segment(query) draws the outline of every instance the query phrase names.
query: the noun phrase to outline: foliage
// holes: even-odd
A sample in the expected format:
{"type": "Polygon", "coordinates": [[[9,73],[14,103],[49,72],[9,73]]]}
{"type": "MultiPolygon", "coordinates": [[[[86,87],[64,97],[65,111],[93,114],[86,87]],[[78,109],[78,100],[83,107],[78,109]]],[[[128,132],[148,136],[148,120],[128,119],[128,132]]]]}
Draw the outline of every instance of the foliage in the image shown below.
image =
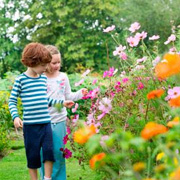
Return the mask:
{"type": "MultiPolygon", "coordinates": [[[[131,179],[131,180],[151,178],[160,179],[172,179],[179,171],[179,159],[178,155],[179,145],[179,137],[178,132],[179,126],[169,129],[167,123],[175,117],[179,115],[179,108],[171,108],[166,101],[169,100],[162,93],[167,94],[179,81],[179,74],[167,80],[158,79],[154,74],[154,69],[161,58],[155,59],[159,56],[157,39],[154,39],[155,50],[152,51],[146,47],[144,41],[147,37],[145,32],[138,43],[132,47],[130,43],[125,46],[112,36],[118,46],[113,54],[117,56],[117,60],[121,61],[121,65],[118,69],[120,73],[113,67],[104,72],[103,76],[87,96],[91,101],[90,109],[86,119],[83,121],[71,119],[71,123],[69,126],[71,130],[68,134],[71,147],[74,152],[75,156],[81,164],[90,162],[91,168],[104,173],[105,179],[131,179]],[[155,89],[162,89],[161,97],[159,96],[154,96],[148,99],[147,94],[155,89]],[[97,134],[93,136],[85,126],[94,125],[97,129],[97,134]],[[123,59],[122,52],[126,54],[125,59],[123,59]],[[147,138],[144,137],[144,132],[148,134],[147,138]],[[158,157],[162,154],[166,154],[162,158],[158,157]],[[75,143],[80,141],[81,144],[75,143]],[[149,124],[147,122],[155,122],[149,124]],[[141,131],[146,128],[146,131],[141,131]],[[81,128],[79,131],[77,127],[81,128]],[[155,99],[157,97],[160,99],[155,99]]],[[[174,45],[175,38],[168,38],[168,44],[172,47],[169,54],[177,53],[177,49],[174,45]]],[[[177,57],[174,61],[177,61],[179,66],[180,61],[180,56],[169,56],[164,57],[177,57]]],[[[179,29],[172,34],[178,38],[179,29]]],[[[165,60],[171,62],[173,58],[165,60]]],[[[112,29],[109,33],[113,35],[112,29]]],[[[180,72],[178,65],[177,72],[180,72]]],[[[173,122],[177,124],[179,121],[173,122]]]]}

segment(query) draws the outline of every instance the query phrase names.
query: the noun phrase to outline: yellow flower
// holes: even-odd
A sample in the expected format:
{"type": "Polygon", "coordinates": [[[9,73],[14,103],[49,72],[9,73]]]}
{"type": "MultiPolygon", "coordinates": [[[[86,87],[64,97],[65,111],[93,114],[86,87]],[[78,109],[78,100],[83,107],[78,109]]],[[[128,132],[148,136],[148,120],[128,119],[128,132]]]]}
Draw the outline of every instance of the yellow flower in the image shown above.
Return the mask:
{"type": "Polygon", "coordinates": [[[179,117],[175,117],[173,120],[168,122],[167,125],[168,127],[172,128],[174,126],[179,124],[179,117]]]}
{"type": "Polygon", "coordinates": [[[165,155],[165,153],[163,152],[159,153],[158,154],[156,157],[156,161],[158,161],[162,159],[165,155]]]}
{"type": "Polygon", "coordinates": [[[178,166],[178,160],[175,156],[173,159],[175,166],[178,166]]]}
{"type": "Polygon", "coordinates": [[[147,165],[143,162],[138,162],[133,165],[133,170],[138,172],[144,170],[146,166],[147,165]]]}

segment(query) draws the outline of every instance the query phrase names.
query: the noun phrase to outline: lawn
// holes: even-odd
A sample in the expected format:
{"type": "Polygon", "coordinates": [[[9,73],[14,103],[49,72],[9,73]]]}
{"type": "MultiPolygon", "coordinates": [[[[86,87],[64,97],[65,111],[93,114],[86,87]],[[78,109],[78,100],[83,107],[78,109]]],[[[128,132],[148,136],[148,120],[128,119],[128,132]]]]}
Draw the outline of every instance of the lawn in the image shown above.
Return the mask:
{"type": "MultiPolygon", "coordinates": [[[[0,160],[0,179],[5,180],[26,180],[30,179],[29,177],[28,170],[26,166],[26,162],[25,151],[23,143],[22,135],[20,133],[19,135],[13,136],[13,138],[11,141],[10,146],[10,150],[7,156],[6,156],[0,160]]],[[[73,158],[71,158],[66,161],[67,167],[67,180],[100,180],[103,178],[99,176],[98,176],[88,166],[84,169],[79,165],[77,160],[73,158]]]]}

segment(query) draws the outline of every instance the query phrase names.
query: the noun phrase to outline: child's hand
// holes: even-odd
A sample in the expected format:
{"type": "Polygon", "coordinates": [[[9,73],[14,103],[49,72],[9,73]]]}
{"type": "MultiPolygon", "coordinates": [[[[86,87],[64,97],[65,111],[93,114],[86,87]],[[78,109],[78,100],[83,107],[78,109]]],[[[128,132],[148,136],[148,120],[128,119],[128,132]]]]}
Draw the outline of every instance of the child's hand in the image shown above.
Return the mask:
{"type": "Polygon", "coordinates": [[[74,102],[70,100],[65,100],[67,101],[64,101],[63,105],[68,108],[71,108],[74,104],[74,102]]]}
{"type": "Polygon", "coordinates": [[[17,116],[14,120],[14,124],[15,128],[22,128],[23,126],[23,121],[18,117],[17,116]]]}
{"type": "Polygon", "coordinates": [[[88,94],[88,90],[85,88],[83,88],[82,91],[83,96],[86,96],[88,94]]]}

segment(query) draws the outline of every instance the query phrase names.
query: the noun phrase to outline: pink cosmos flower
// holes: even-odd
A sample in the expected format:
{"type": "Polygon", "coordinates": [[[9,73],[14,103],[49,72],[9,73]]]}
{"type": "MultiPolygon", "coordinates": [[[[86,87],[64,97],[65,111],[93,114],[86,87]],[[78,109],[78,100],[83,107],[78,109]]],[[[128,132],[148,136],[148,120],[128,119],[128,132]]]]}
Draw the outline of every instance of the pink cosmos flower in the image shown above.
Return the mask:
{"type": "Polygon", "coordinates": [[[106,114],[104,111],[102,114],[98,115],[97,119],[99,120],[103,118],[106,114]]]}
{"type": "Polygon", "coordinates": [[[81,85],[82,83],[83,85],[84,79],[81,79],[79,82],[75,83],[75,85],[76,87],[81,85]]]}
{"type": "Polygon", "coordinates": [[[158,64],[161,58],[158,56],[152,61],[153,67],[154,67],[158,64]]]}
{"type": "Polygon", "coordinates": [[[88,69],[81,75],[83,77],[88,76],[86,75],[90,73],[90,70],[88,69]]]}
{"type": "Polygon", "coordinates": [[[137,63],[145,62],[147,59],[147,57],[144,57],[140,59],[137,59],[137,63]]]}
{"type": "Polygon", "coordinates": [[[154,35],[150,37],[149,36],[149,40],[156,40],[160,38],[160,36],[158,35],[154,35]]]}
{"type": "Polygon", "coordinates": [[[88,113],[87,120],[89,121],[85,122],[89,125],[96,122],[95,121],[94,115],[95,114],[91,113],[89,115],[88,113]]]}
{"type": "Polygon", "coordinates": [[[72,157],[72,153],[69,149],[65,148],[66,149],[60,148],[60,151],[64,152],[63,153],[63,157],[67,159],[71,157],[72,157]]]}
{"type": "Polygon", "coordinates": [[[173,34],[172,34],[167,38],[169,39],[165,42],[163,43],[166,45],[170,43],[170,42],[174,42],[176,40],[176,36],[173,34]]]}
{"type": "Polygon", "coordinates": [[[120,55],[120,53],[124,51],[126,48],[126,46],[121,45],[120,44],[118,48],[117,46],[115,51],[113,51],[113,55],[115,56],[120,55]]]}
{"type": "Polygon", "coordinates": [[[180,96],[180,87],[175,87],[173,88],[168,90],[168,97],[171,99],[178,98],[176,97],[180,96]]]}
{"type": "Polygon", "coordinates": [[[136,38],[131,36],[127,38],[127,42],[129,43],[129,46],[134,47],[136,47],[139,43],[139,38],[136,38]]]}
{"type": "Polygon", "coordinates": [[[75,107],[73,109],[72,107],[72,111],[74,114],[77,110],[79,106],[78,103],[75,103],[75,107]]]}
{"type": "Polygon", "coordinates": [[[121,52],[120,55],[119,55],[122,60],[126,60],[127,58],[127,54],[125,52],[121,52]]]}
{"type": "Polygon", "coordinates": [[[144,32],[144,31],[140,33],[136,33],[135,38],[141,40],[145,39],[147,36],[147,32],[144,32]]]}
{"type": "Polygon", "coordinates": [[[92,85],[96,84],[97,80],[98,79],[94,79],[92,83],[92,85]]]}
{"type": "Polygon", "coordinates": [[[127,78],[123,78],[122,81],[124,83],[128,82],[130,80],[127,78]]]}
{"type": "Polygon", "coordinates": [[[177,52],[177,51],[176,47],[173,47],[169,49],[169,52],[172,53],[177,52]]]}
{"type": "Polygon", "coordinates": [[[109,113],[111,111],[112,107],[111,102],[112,100],[106,97],[105,98],[101,98],[103,99],[99,102],[99,107],[98,107],[100,111],[102,111],[104,113],[109,113]]]}
{"type": "Polygon", "coordinates": [[[108,70],[110,71],[105,71],[103,74],[103,78],[108,77],[112,77],[114,75],[114,71],[115,71],[114,67],[112,67],[108,70]]]}
{"type": "Polygon", "coordinates": [[[106,147],[106,142],[109,138],[109,136],[107,135],[103,135],[105,136],[102,136],[100,140],[100,144],[102,147],[106,147]]]}
{"type": "Polygon", "coordinates": [[[63,144],[67,144],[67,142],[69,139],[68,135],[65,135],[63,139],[63,144]]]}
{"type": "Polygon", "coordinates": [[[113,25],[108,27],[104,29],[103,28],[103,32],[107,33],[113,31],[115,29],[115,25],[113,25]]]}
{"type": "Polygon", "coordinates": [[[72,120],[73,125],[77,125],[76,124],[79,118],[79,114],[75,114],[72,120]]]}
{"type": "Polygon", "coordinates": [[[133,25],[132,23],[129,29],[129,31],[133,33],[141,27],[139,23],[138,22],[134,22],[133,25]]]}
{"type": "Polygon", "coordinates": [[[69,127],[67,125],[67,129],[66,130],[68,135],[71,134],[71,131],[69,127]]]}
{"type": "Polygon", "coordinates": [[[143,89],[144,88],[144,84],[141,82],[139,82],[138,85],[138,90],[143,89]]]}

